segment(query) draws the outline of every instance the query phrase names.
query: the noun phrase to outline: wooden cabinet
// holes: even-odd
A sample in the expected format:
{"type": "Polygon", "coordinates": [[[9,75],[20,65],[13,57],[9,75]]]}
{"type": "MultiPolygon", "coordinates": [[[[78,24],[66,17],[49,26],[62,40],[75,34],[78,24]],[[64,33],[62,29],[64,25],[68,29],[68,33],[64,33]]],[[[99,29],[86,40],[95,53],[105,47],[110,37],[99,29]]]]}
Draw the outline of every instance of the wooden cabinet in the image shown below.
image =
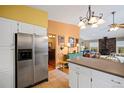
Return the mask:
{"type": "Polygon", "coordinates": [[[85,67],[81,66],[71,63],[69,63],[69,83],[70,87],[81,88],[124,88],[124,78],[119,77],[114,75],[99,71],[85,67]]]}

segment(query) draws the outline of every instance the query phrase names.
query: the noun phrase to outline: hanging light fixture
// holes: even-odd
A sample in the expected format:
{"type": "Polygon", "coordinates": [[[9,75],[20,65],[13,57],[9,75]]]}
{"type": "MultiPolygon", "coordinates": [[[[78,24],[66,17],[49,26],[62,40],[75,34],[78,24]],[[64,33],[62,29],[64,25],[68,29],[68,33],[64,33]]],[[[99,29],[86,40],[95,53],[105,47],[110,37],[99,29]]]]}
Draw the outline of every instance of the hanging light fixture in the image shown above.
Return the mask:
{"type": "Polygon", "coordinates": [[[110,25],[110,29],[107,31],[115,31],[119,29],[118,25],[119,26],[117,23],[116,25],[114,21],[115,13],[117,12],[113,11],[112,13],[113,17],[113,24],[110,25]]]}
{"type": "Polygon", "coordinates": [[[80,19],[80,21],[78,25],[81,29],[87,28],[85,27],[88,25],[92,25],[90,26],[94,28],[98,27],[99,24],[103,24],[105,21],[103,19],[103,13],[100,13],[99,16],[95,16],[94,14],[94,10],[92,13],[91,8],[91,7],[89,4],[88,10],[86,15],[87,16],[83,18],[83,17],[78,18],[80,19]]]}

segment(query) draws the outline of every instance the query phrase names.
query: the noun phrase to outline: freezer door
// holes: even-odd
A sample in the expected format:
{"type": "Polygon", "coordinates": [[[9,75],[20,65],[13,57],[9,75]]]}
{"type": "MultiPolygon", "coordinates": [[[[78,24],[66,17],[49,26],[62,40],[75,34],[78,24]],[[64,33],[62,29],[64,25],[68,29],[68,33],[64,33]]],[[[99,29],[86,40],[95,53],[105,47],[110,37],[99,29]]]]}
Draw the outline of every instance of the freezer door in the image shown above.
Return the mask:
{"type": "Polygon", "coordinates": [[[17,33],[16,36],[16,56],[15,54],[16,58],[16,87],[23,88],[23,87],[27,87],[33,84],[34,80],[34,70],[33,61],[32,57],[29,56],[32,56],[33,40],[33,35],[20,33],[17,33]]]}
{"type": "Polygon", "coordinates": [[[34,79],[35,83],[38,82],[39,82],[43,80],[48,78],[48,37],[44,36],[38,36],[36,34],[34,39],[35,41],[35,47],[34,45],[35,49],[34,48],[35,52],[35,62],[34,60],[35,64],[34,62],[35,65],[34,70],[35,68],[34,73],[35,74],[34,79]]]}

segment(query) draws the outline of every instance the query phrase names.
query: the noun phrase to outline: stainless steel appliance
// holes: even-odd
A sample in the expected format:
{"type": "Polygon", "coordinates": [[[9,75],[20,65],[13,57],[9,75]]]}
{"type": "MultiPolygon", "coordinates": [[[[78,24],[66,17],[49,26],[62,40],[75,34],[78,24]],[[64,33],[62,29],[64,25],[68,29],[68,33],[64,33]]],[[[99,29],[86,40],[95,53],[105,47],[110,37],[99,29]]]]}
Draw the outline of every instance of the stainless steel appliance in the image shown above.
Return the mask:
{"type": "Polygon", "coordinates": [[[43,36],[32,34],[34,35],[30,34],[20,33],[16,33],[15,36],[16,51],[15,56],[16,64],[15,68],[16,66],[16,87],[22,88],[24,87],[28,87],[36,84],[45,80],[48,80],[48,40],[47,36],[43,36]]]}

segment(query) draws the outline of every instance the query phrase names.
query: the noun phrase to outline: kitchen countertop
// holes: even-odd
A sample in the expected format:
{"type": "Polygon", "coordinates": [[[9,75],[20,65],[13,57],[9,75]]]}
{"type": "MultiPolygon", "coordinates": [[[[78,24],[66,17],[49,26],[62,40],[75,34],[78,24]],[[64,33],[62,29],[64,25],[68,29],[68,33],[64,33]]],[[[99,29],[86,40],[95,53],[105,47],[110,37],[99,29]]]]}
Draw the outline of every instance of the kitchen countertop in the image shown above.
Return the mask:
{"type": "Polygon", "coordinates": [[[123,77],[124,79],[124,63],[113,62],[113,61],[105,59],[100,59],[92,58],[80,57],[82,58],[68,59],[68,62],[76,64],[82,66],[87,67],[92,69],[97,70],[108,73],[114,75],[121,77],[123,77]]]}

